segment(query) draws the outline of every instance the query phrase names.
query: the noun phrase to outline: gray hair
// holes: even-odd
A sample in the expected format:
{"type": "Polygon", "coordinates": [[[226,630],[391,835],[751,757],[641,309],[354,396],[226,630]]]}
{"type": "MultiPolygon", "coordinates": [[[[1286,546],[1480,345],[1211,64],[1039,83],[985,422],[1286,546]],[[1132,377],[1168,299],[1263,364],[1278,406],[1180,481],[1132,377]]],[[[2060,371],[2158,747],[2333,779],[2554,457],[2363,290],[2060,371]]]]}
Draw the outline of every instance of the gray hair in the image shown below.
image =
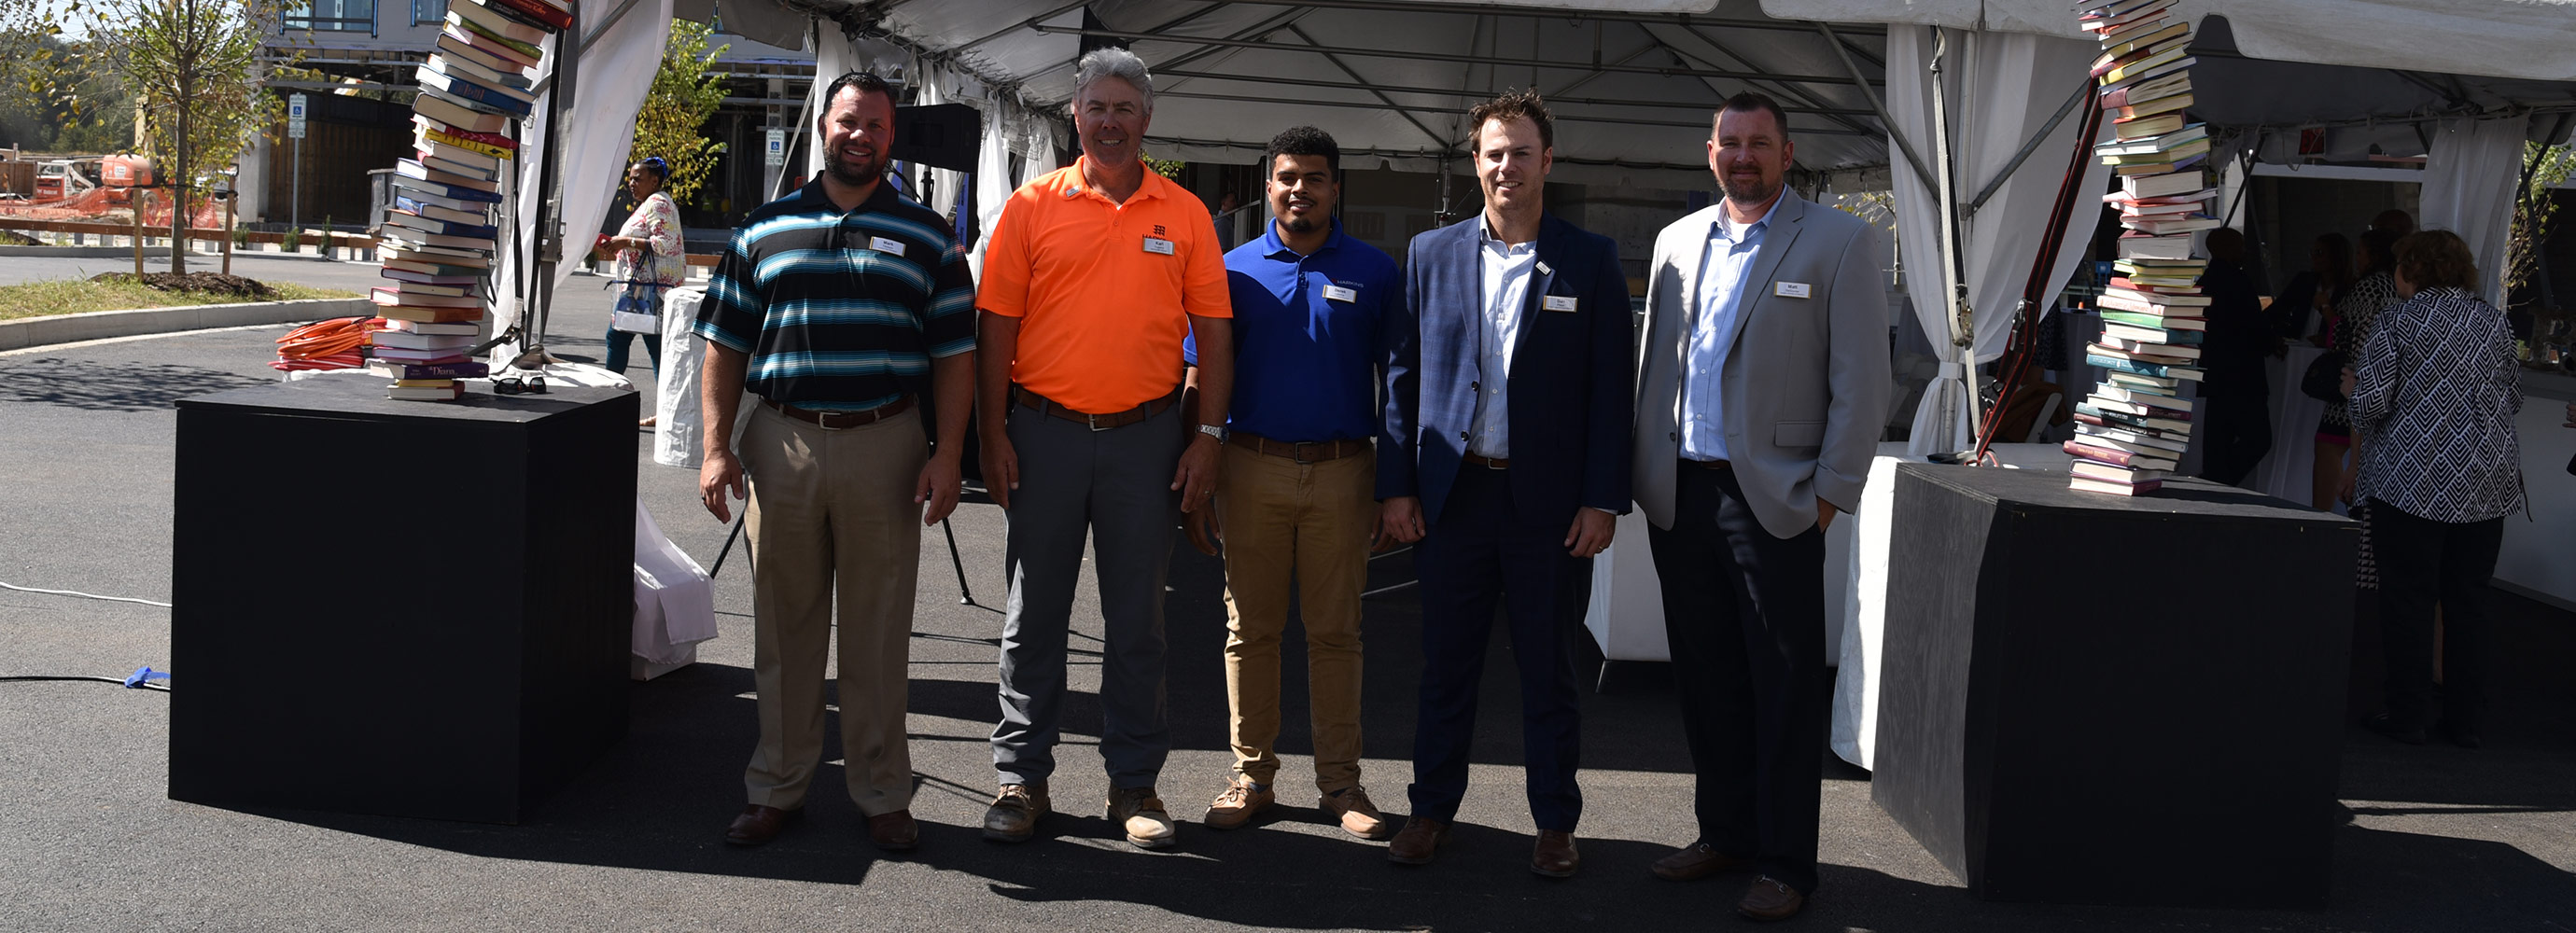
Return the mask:
{"type": "Polygon", "coordinates": [[[1111,77],[1122,79],[1138,90],[1141,96],[1144,111],[1150,113],[1153,108],[1154,90],[1148,68],[1142,59],[1127,49],[1115,47],[1101,47],[1083,55],[1078,62],[1075,83],[1075,100],[1077,106],[1083,92],[1099,80],[1111,77]]]}

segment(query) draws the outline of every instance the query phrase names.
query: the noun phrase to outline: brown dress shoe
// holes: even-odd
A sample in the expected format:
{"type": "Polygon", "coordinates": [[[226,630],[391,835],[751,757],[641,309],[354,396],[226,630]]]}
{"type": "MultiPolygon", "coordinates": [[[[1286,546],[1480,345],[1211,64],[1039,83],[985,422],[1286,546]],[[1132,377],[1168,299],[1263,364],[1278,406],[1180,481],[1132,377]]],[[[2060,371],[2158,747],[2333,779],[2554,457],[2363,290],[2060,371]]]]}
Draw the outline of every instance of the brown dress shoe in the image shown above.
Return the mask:
{"type": "Polygon", "coordinates": [[[1561,878],[1572,877],[1579,869],[1580,859],[1573,835],[1566,831],[1542,830],[1538,833],[1531,860],[1530,867],[1533,872],[1543,876],[1561,878]]]}
{"type": "Polygon", "coordinates": [[[785,827],[801,815],[801,810],[786,810],[757,804],[747,806],[743,812],[731,821],[725,836],[726,843],[738,846],[758,846],[768,843],[778,836],[785,827]]]}
{"type": "Polygon", "coordinates": [[[1346,833],[1369,840],[1383,838],[1390,828],[1383,815],[1370,800],[1364,787],[1355,786],[1320,797],[1317,808],[1334,817],[1346,833]]]}
{"type": "Polygon", "coordinates": [[[982,832],[984,839],[1001,842],[1023,842],[1033,837],[1038,821],[1050,811],[1050,798],[1044,785],[1007,784],[1002,786],[996,798],[988,808],[982,832]]]}
{"type": "Polygon", "coordinates": [[[915,848],[918,840],[918,824],[906,809],[868,817],[867,823],[870,840],[879,849],[889,851],[907,851],[915,848]]]}
{"type": "Polygon", "coordinates": [[[1700,842],[1681,849],[1653,863],[1650,870],[1657,877],[1674,881],[1695,881],[1721,873],[1752,869],[1755,864],[1753,859],[1727,855],[1717,852],[1710,843],[1700,842]]]}
{"type": "Polygon", "coordinates": [[[1388,860],[1399,864],[1418,865],[1430,863],[1450,826],[1447,822],[1415,815],[1409,818],[1403,828],[1392,840],[1387,853],[1388,860]]]}
{"type": "Polygon", "coordinates": [[[1274,802],[1275,796],[1271,789],[1238,775],[1215,800],[1203,818],[1203,822],[1209,829],[1230,830],[1246,826],[1257,813],[1274,802]]]}
{"type": "Polygon", "coordinates": [[[1140,848],[1155,849],[1169,847],[1177,843],[1176,828],[1154,787],[1114,788],[1107,799],[1107,820],[1122,830],[1126,841],[1140,848]]]}
{"type": "Polygon", "coordinates": [[[1779,881],[1764,874],[1754,882],[1737,908],[1741,916],[1758,921],[1776,921],[1791,918],[1801,911],[1806,902],[1805,896],[1779,881]]]}

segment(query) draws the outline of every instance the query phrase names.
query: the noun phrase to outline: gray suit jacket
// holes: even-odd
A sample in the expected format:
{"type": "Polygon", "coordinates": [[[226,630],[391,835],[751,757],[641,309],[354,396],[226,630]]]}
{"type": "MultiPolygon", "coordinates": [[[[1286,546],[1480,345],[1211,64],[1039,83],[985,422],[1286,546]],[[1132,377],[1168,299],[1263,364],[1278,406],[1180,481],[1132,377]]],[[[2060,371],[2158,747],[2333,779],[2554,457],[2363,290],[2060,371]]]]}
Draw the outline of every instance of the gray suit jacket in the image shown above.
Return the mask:
{"type": "MultiPolygon", "coordinates": [[[[1856,507],[1881,433],[1891,382],[1885,290],[1875,235],[1867,224],[1844,212],[1814,204],[1785,191],[1747,274],[1721,383],[1728,457],[1758,520],[1773,536],[1791,538],[1814,525],[1819,497],[1847,513],[1856,507]]],[[[1681,398],[1688,341],[1702,301],[1697,281],[1723,202],[1685,216],[1659,233],[1650,268],[1646,331],[1640,342],[1633,455],[1633,496],[1646,517],[1657,527],[1671,528],[1674,518],[1681,398]]]]}

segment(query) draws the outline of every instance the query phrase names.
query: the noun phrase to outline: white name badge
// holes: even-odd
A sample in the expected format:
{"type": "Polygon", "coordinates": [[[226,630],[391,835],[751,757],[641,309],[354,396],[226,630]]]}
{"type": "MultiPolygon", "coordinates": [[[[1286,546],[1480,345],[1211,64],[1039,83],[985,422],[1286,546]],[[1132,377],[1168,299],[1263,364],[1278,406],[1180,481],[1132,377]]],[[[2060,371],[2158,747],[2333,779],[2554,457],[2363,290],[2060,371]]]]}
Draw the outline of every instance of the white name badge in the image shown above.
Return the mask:
{"type": "Polygon", "coordinates": [[[1559,312],[1575,312],[1578,307],[1578,301],[1576,297],[1550,295],[1543,298],[1543,306],[1545,310],[1559,312]]]}
{"type": "Polygon", "coordinates": [[[1359,293],[1354,288],[1336,285],[1326,285],[1323,290],[1324,295],[1328,301],[1351,302],[1356,302],[1359,293]]]}
{"type": "Polygon", "coordinates": [[[1802,299],[1810,297],[1811,287],[1808,283],[1783,281],[1775,283],[1775,295],[1783,297],[1798,298],[1802,299]]]}
{"type": "Polygon", "coordinates": [[[1176,250],[1172,240],[1149,237],[1144,237],[1143,242],[1143,248],[1145,252],[1164,255],[1174,255],[1176,250]]]}
{"type": "Polygon", "coordinates": [[[872,237],[870,243],[871,249],[900,257],[905,254],[905,244],[897,240],[884,237],[872,237]]]}

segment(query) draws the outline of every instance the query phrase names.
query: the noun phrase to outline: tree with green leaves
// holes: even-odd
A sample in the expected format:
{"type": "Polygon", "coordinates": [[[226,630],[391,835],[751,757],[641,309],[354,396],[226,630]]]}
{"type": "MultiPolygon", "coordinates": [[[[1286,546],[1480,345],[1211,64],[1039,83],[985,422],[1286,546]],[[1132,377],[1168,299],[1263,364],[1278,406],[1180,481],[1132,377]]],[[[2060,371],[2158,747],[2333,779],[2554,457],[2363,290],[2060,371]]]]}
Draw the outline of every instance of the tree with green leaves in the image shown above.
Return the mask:
{"type": "Polygon", "coordinates": [[[2528,282],[2539,266],[2543,244],[2547,241],[2557,205],[2551,196],[2553,191],[2572,174],[2576,174],[2576,147],[2526,142],[2524,168],[2507,243],[2503,288],[2508,295],[2528,282]]]}
{"type": "Polygon", "coordinates": [[[714,67],[717,59],[729,46],[721,45],[709,52],[706,47],[712,29],[706,24],[675,18],[659,69],[640,111],[629,162],[659,155],[669,165],[670,173],[662,188],[677,203],[687,204],[707,179],[726,146],[703,136],[700,130],[726,97],[723,80],[714,67]]]}
{"type": "Polygon", "coordinates": [[[112,76],[140,115],[157,173],[172,205],[172,271],[184,273],[186,233],[197,175],[232,163],[250,142],[279,119],[283,102],[260,86],[269,66],[260,59],[260,48],[285,8],[281,0],[92,0],[58,7],[19,0],[0,0],[0,16],[41,36],[60,36],[68,26],[89,37],[40,67],[18,64],[27,88],[45,100],[74,107],[76,113],[108,120],[84,94],[96,75],[112,76]]]}

